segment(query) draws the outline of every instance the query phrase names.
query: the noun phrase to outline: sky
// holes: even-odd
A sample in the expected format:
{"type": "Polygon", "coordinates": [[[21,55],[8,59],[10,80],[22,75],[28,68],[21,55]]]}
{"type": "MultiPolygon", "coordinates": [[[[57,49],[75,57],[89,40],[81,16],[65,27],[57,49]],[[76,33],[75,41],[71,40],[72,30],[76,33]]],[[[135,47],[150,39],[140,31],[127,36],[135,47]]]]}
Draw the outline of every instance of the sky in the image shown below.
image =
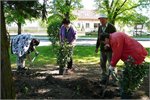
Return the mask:
{"type": "MultiPolygon", "coordinates": [[[[96,9],[95,6],[94,0],[81,0],[81,4],[85,7],[82,8],[90,10],[96,9]]],[[[139,12],[144,15],[145,15],[150,18],[150,9],[147,13],[146,10],[141,10],[143,11],[137,11],[139,12]]],[[[43,0],[38,0],[41,2],[43,2],[43,0]]]]}
{"type": "Polygon", "coordinates": [[[95,9],[94,6],[95,8],[94,4],[94,0],[82,0],[81,3],[84,7],[84,9],[89,9],[87,10],[95,9]]]}
{"type": "MultiPolygon", "coordinates": [[[[94,0],[82,0],[81,3],[84,7],[84,9],[86,9],[91,10],[92,8],[92,10],[95,9],[95,5],[94,0]]],[[[140,13],[142,13],[140,14],[147,16],[150,20],[150,8],[148,12],[146,9],[141,10],[143,11],[137,11],[140,13]]]]}
{"type": "MultiPolygon", "coordinates": [[[[84,8],[89,10],[94,9],[94,0],[81,0],[81,4],[85,7],[84,8]]],[[[39,0],[40,3],[43,3],[43,0],[39,0]]],[[[51,0],[51,1],[52,1],[53,0],[51,0]]]]}

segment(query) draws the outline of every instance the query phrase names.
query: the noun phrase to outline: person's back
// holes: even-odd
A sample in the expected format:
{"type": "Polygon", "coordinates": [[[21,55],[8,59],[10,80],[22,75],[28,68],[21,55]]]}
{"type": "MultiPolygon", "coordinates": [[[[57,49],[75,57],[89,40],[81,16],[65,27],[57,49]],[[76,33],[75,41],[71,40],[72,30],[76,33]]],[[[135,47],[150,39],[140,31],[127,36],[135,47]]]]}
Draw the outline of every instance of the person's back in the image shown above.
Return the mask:
{"type": "Polygon", "coordinates": [[[34,38],[29,34],[21,34],[16,36],[12,39],[11,44],[11,50],[12,54],[15,54],[17,59],[17,69],[18,71],[25,70],[25,62],[26,56],[30,62],[31,64],[31,60],[29,54],[34,51],[35,51],[35,55],[37,56],[39,54],[36,50],[35,46],[38,46],[40,42],[40,40],[34,38]]]}
{"type": "Polygon", "coordinates": [[[20,57],[24,55],[25,53],[26,51],[27,53],[27,49],[28,50],[30,45],[29,45],[31,41],[32,37],[30,34],[21,34],[16,36],[12,39],[11,44],[11,48],[12,54],[15,54],[20,57]]]}
{"type": "MultiPolygon", "coordinates": [[[[120,59],[124,61],[127,60],[128,56],[132,56],[134,58],[135,62],[135,64],[141,64],[144,60],[147,54],[148,54],[144,47],[138,42],[124,33],[122,32],[116,32],[110,35],[110,41],[113,52],[115,56],[112,56],[112,61],[115,61],[115,63],[117,58],[118,60],[117,56],[118,58],[120,55],[120,59]]],[[[114,62],[110,62],[112,63],[114,62]]]]}

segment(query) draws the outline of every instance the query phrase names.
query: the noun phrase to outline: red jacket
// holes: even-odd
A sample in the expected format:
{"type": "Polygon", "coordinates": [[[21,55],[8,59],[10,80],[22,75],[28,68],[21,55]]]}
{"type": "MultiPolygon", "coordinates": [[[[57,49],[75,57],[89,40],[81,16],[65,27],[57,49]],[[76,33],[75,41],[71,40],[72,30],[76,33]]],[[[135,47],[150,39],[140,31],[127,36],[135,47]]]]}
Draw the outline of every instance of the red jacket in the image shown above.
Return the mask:
{"type": "Polygon", "coordinates": [[[120,59],[124,61],[126,61],[129,55],[133,57],[135,61],[135,64],[141,64],[144,60],[148,53],[142,45],[138,42],[132,38],[129,37],[129,36],[122,32],[116,32],[112,34],[110,34],[110,44],[113,52],[111,61],[111,65],[115,67],[117,63],[120,59]]]}

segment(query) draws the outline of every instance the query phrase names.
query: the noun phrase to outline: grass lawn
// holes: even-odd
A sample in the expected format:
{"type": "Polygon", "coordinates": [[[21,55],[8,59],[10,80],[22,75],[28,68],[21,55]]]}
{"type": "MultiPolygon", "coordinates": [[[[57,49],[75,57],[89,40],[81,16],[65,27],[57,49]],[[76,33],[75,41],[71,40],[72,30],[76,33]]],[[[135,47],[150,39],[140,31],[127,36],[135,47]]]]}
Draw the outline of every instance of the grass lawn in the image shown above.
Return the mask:
{"type": "MultiPolygon", "coordinates": [[[[97,55],[95,52],[95,46],[77,46],[74,48],[74,52],[73,59],[75,64],[98,64],[100,59],[99,57],[100,55],[99,51],[97,55]]],[[[36,50],[38,50],[40,54],[39,55],[35,60],[34,63],[34,67],[40,68],[41,67],[43,68],[44,67],[56,65],[56,61],[55,52],[54,54],[53,50],[51,46],[40,46],[36,48],[38,49],[36,50]]],[[[12,68],[16,68],[16,56],[11,54],[10,55],[11,64],[12,68]]],[[[150,49],[149,47],[147,50],[149,53],[149,55],[146,57],[146,61],[149,62],[150,62],[150,49]]],[[[117,65],[119,66],[123,64],[124,63],[120,60],[118,64],[117,65]]],[[[29,66],[29,62],[27,60],[26,65],[29,66]]],[[[34,53],[32,53],[31,56],[34,57],[34,53]]]]}

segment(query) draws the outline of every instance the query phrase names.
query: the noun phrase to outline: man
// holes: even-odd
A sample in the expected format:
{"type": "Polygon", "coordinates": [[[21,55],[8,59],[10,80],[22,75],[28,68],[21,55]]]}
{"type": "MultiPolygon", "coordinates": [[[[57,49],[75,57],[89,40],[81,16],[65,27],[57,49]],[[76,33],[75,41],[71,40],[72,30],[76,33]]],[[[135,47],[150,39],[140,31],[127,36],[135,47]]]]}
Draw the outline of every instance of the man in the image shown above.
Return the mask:
{"type": "MultiPolygon", "coordinates": [[[[73,53],[73,47],[75,43],[76,37],[76,31],[74,27],[70,24],[70,20],[66,19],[63,19],[62,23],[63,25],[61,27],[59,35],[60,37],[60,41],[61,45],[64,45],[66,42],[69,46],[70,44],[70,50],[72,51],[69,51],[73,53]]],[[[72,68],[73,62],[72,56],[71,54],[70,61],[67,62],[67,72],[71,72],[72,73],[71,71],[73,71],[73,66],[72,68]]]]}
{"type": "Polygon", "coordinates": [[[35,46],[38,46],[40,42],[39,40],[34,38],[29,34],[21,34],[19,35],[18,35],[12,39],[11,44],[11,50],[12,54],[16,54],[17,58],[17,70],[20,71],[25,70],[25,58],[29,58],[27,59],[31,62],[30,63],[32,62],[30,57],[29,54],[34,51],[36,56],[39,54],[36,49],[35,46]]]}
{"type": "Polygon", "coordinates": [[[144,60],[148,53],[144,47],[138,42],[127,35],[125,33],[121,32],[115,32],[115,33],[108,35],[110,34],[102,35],[101,37],[101,41],[103,41],[105,45],[105,47],[111,47],[112,49],[112,53],[113,51],[111,62],[109,68],[111,70],[113,70],[115,67],[117,63],[120,59],[124,61],[126,61],[130,55],[134,60],[134,64],[142,64],[144,60]]]}
{"type": "Polygon", "coordinates": [[[122,32],[115,32],[115,33],[108,35],[110,34],[101,35],[101,41],[104,42],[106,48],[107,47],[111,47],[112,49],[112,57],[111,62],[109,67],[109,71],[113,73],[115,69],[115,67],[117,63],[120,59],[126,63],[127,62],[132,62],[132,65],[129,65],[133,67],[133,68],[128,67],[130,66],[125,66],[127,67],[123,68],[122,79],[120,80],[123,80],[120,85],[121,93],[121,98],[124,99],[130,98],[132,94],[131,93],[132,90],[128,91],[128,89],[132,83],[133,84],[135,85],[135,82],[129,81],[130,80],[137,78],[136,82],[138,83],[138,82],[142,80],[144,73],[146,76],[146,71],[145,69],[147,68],[145,64],[144,67],[142,63],[143,63],[145,58],[148,54],[148,53],[144,47],[138,42],[124,33],[122,32]],[[134,74],[133,74],[134,72],[137,73],[136,76],[138,77],[132,76],[132,77],[129,75],[136,75],[134,74]],[[141,73],[141,66],[144,71],[144,72],[141,73]],[[128,81],[130,82],[127,82],[128,81]],[[138,74],[138,76],[137,75],[138,74]]]}
{"type": "Polygon", "coordinates": [[[100,48],[100,64],[102,71],[102,78],[101,83],[105,83],[107,79],[107,71],[106,66],[107,60],[109,64],[111,59],[112,54],[112,50],[109,48],[104,48],[104,43],[100,42],[100,39],[101,35],[106,33],[110,34],[114,32],[116,32],[116,30],[115,26],[111,25],[113,24],[108,23],[108,19],[106,15],[103,14],[102,13],[98,19],[100,20],[101,25],[99,26],[98,33],[97,43],[96,44],[96,49],[95,51],[97,54],[99,46],[100,48]]]}

